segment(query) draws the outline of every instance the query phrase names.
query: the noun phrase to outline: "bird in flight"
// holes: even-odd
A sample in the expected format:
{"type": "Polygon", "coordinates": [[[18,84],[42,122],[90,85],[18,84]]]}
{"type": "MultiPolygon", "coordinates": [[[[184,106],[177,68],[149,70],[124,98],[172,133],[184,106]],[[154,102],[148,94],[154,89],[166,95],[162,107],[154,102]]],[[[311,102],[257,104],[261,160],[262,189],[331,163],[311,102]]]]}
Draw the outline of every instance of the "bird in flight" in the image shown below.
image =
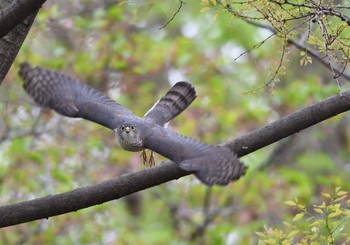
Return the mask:
{"type": "MultiPolygon", "coordinates": [[[[25,62],[20,65],[19,74],[24,81],[23,87],[39,106],[51,108],[63,116],[86,119],[111,129],[114,133],[121,147],[128,151],[142,151],[149,149],[158,153],[173,161],[182,169],[192,173],[203,183],[209,186],[216,185],[226,185],[245,174],[246,168],[243,163],[239,161],[237,155],[227,148],[209,145],[199,141],[179,134],[164,126],[188,107],[196,97],[195,88],[188,82],[178,82],[145,114],[143,118],[136,116],[133,112],[117,103],[107,96],[93,88],[67,75],[39,67],[32,67],[25,62]]],[[[141,154],[145,160],[145,155],[141,154]]]]}

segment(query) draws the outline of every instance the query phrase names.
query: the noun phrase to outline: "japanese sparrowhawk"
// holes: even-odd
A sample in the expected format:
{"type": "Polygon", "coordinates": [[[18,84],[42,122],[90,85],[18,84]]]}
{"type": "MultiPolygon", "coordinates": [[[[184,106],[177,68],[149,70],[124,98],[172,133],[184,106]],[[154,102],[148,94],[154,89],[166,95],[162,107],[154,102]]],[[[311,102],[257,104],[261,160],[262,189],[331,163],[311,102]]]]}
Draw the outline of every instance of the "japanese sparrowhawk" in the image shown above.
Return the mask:
{"type": "Polygon", "coordinates": [[[196,97],[195,89],[188,82],[178,82],[147,112],[143,118],[137,116],[127,109],[93,88],[73,78],[61,73],[37,67],[32,67],[27,63],[21,63],[19,74],[24,81],[24,88],[27,92],[41,106],[50,108],[67,117],[77,117],[84,118],[113,130],[122,148],[129,151],[141,151],[147,148],[168,158],[177,164],[181,168],[192,173],[206,185],[226,185],[232,181],[240,178],[245,172],[245,167],[233,152],[227,148],[212,146],[182,135],[181,135],[163,126],[189,106],[196,97]]]}

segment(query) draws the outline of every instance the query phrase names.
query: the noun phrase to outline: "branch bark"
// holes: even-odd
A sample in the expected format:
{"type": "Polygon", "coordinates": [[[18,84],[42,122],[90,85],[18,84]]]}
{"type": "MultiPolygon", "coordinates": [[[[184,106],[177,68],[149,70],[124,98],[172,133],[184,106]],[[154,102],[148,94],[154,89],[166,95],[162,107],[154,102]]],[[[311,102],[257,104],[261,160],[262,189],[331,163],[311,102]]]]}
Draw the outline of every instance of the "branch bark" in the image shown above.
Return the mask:
{"type": "MultiPolygon", "coordinates": [[[[47,218],[58,215],[79,210],[85,208],[112,200],[118,199],[124,196],[191,174],[178,168],[176,164],[172,162],[166,162],[151,168],[136,172],[123,175],[117,177],[97,184],[79,188],[69,192],[53,195],[24,202],[0,207],[0,227],[5,227],[40,219],[47,218]]],[[[341,95],[337,95],[288,115],[274,122],[256,130],[241,136],[223,145],[235,152],[241,157],[264,147],[296,133],[306,128],[344,112],[350,110],[350,90],[345,92],[341,95]]]]}
{"type": "Polygon", "coordinates": [[[5,77],[13,62],[18,53],[19,50],[29,31],[41,5],[37,4],[43,0],[17,0],[13,1],[7,0],[2,0],[0,3],[0,48],[0,85],[5,77]],[[33,3],[33,6],[29,5],[33,3]]]}
{"type": "Polygon", "coordinates": [[[23,21],[32,13],[37,11],[42,5],[46,0],[14,0],[8,5],[4,8],[0,8],[2,10],[0,13],[0,39],[4,37],[6,35],[19,24],[23,21]]]}

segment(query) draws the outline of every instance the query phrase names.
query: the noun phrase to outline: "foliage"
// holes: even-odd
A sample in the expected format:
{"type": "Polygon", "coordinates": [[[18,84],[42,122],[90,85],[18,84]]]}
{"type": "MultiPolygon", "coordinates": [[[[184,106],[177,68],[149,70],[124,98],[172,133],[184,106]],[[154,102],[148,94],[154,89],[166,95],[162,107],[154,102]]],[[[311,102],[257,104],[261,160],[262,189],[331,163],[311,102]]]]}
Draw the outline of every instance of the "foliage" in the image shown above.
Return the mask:
{"type": "MultiPolygon", "coordinates": [[[[202,12],[206,12],[211,9],[215,9],[214,19],[218,18],[222,12],[229,13],[235,18],[243,19],[247,22],[269,30],[272,32],[267,38],[253,46],[248,52],[259,47],[264,44],[272,37],[278,37],[283,47],[279,59],[274,69],[269,72],[270,78],[268,82],[257,89],[268,86],[273,89],[275,83],[281,80],[277,77],[284,74],[286,70],[285,63],[288,62],[286,57],[289,51],[288,44],[293,43],[299,45],[307,44],[306,46],[302,46],[300,54],[300,65],[305,66],[312,63],[315,51],[322,54],[325,58],[321,58],[329,67],[336,82],[341,86],[341,77],[350,59],[350,43],[348,38],[349,34],[350,18],[344,13],[350,7],[331,1],[323,1],[319,2],[311,1],[267,0],[246,1],[231,1],[229,0],[217,1],[201,0],[202,12]]],[[[249,92],[255,92],[255,89],[249,92]]]]}
{"type": "Polygon", "coordinates": [[[284,203],[297,211],[291,222],[284,222],[283,230],[279,228],[274,228],[276,229],[265,227],[264,232],[256,232],[260,239],[259,244],[296,244],[300,245],[307,244],[347,244],[350,240],[349,232],[350,230],[349,224],[350,216],[350,199],[345,200],[349,192],[343,191],[338,187],[337,187],[334,194],[325,193],[321,193],[325,200],[319,205],[313,205],[313,208],[307,208],[296,198],[292,201],[287,201],[284,203]]]}

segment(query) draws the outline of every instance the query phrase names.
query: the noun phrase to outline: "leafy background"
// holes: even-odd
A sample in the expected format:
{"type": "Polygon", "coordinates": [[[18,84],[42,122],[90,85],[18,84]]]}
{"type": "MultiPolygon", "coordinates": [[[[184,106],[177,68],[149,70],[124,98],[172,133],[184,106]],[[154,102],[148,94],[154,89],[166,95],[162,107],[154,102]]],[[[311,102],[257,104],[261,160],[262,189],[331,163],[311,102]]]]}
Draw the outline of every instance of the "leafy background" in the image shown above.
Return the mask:
{"type": "MultiPolygon", "coordinates": [[[[338,93],[338,87],[330,72],[316,62],[300,66],[301,52],[293,47],[288,47],[287,59],[273,89],[253,90],[266,83],[278,66],[283,42],[277,37],[270,39],[260,47],[234,60],[245,51],[266,38],[270,33],[232,17],[229,13],[203,8],[203,1],[187,1],[171,22],[164,27],[179,7],[180,1],[123,1],[118,4],[110,4],[106,1],[48,1],[43,7],[0,91],[1,100],[0,107],[0,204],[4,205],[71,190],[78,187],[99,182],[124,173],[145,168],[137,153],[126,152],[117,146],[113,133],[98,125],[82,120],[64,118],[52,112],[40,109],[25,93],[17,73],[19,63],[26,60],[32,64],[61,71],[77,78],[104,92],[141,116],[154,104],[171,85],[180,80],[190,80],[196,88],[198,97],[190,107],[170,124],[172,129],[212,144],[223,142],[260,127],[298,109],[338,93]]],[[[337,186],[348,192],[350,185],[348,179],[350,169],[348,115],[341,115],[242,158],[250,168],[246,177],[226,187],[206,188],[191,176],[158,186],[116,201],[52,218],[19,225],[0,230],[0,244],[137,244],[255,244],[264,239],[262,233],[270,227],[282,227],[285,220],[291,221],[299,211],[294,209],[299,203],[311,208],[312,215],[322,215],[312,211],[313,205],[320,205],[325,197],[320,193],[333,193],[337,186]],[[298,204],[286,205],[285,201],[296,199],[298,204]]],[[[307,230],[313,229],[306,219],[301,219],[307,230]]],[[[157,155],[158,161],[165,160],[157,155]]],[[[346,225],[342,228],[349,231],[346,225]]]]}

